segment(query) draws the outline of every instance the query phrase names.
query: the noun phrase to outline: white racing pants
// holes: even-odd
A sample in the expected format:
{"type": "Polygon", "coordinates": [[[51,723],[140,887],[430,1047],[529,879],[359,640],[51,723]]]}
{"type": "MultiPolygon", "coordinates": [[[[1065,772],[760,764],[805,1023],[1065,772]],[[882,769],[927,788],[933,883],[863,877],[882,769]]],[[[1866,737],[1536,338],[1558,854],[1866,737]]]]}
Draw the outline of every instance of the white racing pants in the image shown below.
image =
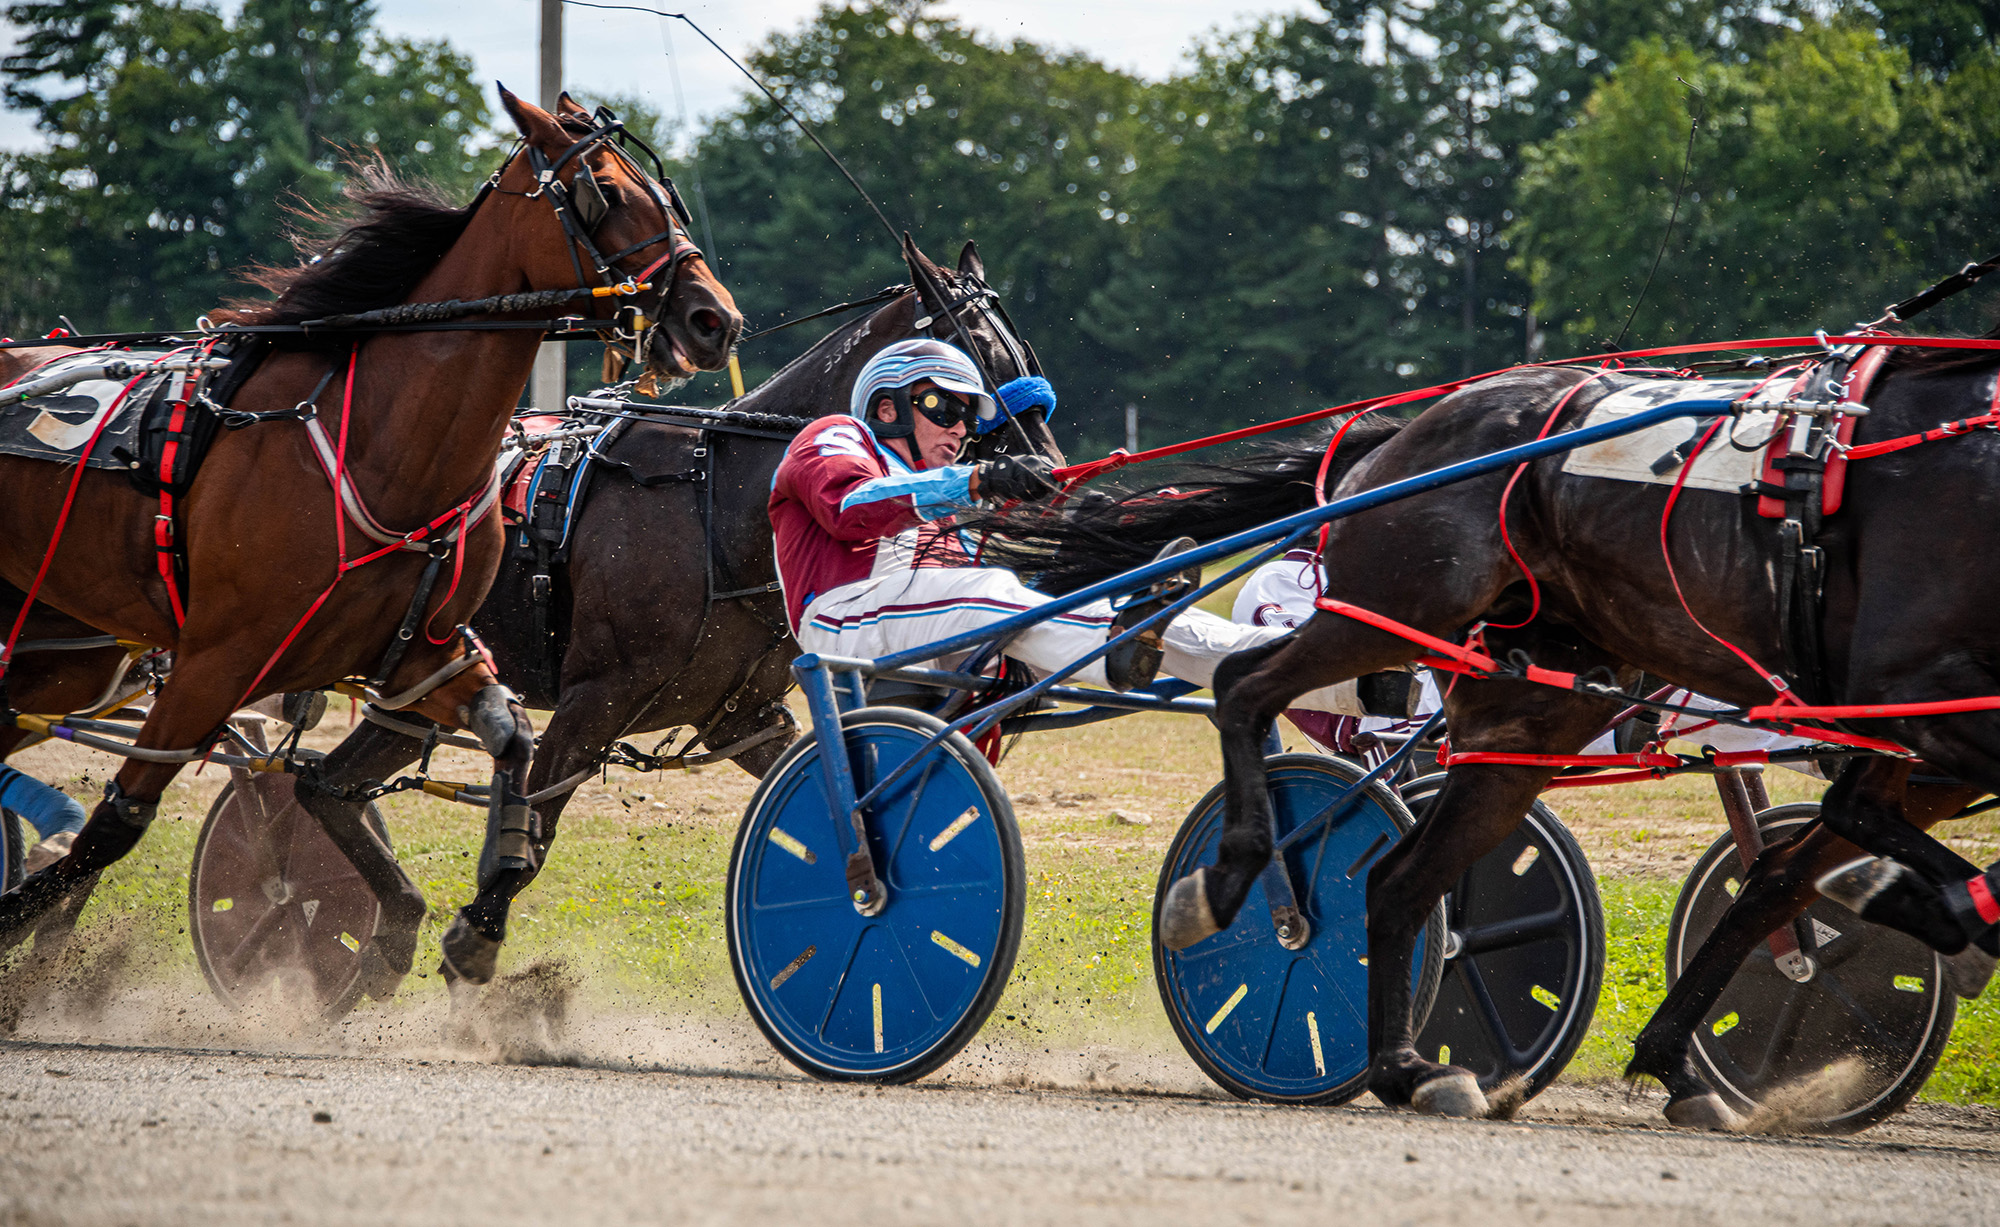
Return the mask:
{"type": "MultiPolygon", "coordinates": [[[[1049,603],[1052,598],[1024,586],[1012,572],[998,568],[919,568],[860,580],[816,596],[805,609],[797,639],[806,652],[875,659],[977,629],[1049,603]]],[[[1166,674],[1203,687],[1211,685],[1217,664],[1229,654],[1265,644],[1289,632],[1283,628],[1239,625],[1195,608],[1179,614],[1166,628],[1162,669],[1166,674]]],[[[1101,600],[1033,624],[1008,641],[1004,652],[1043,674],[1058,671],[1105,643],[1115,616],[1109,602],[1101,600]]],[[[1303,695],[1293,706],[1342,714],[1362,714],[1352,681],[1303,695]]],[[[1101,659],[1071,675],[1069,681],[1079,684],[1109,686],[1101,659]]],[[[970,653],[957,653],[934,664],[948,668],[958,666],[970,653]]]]}

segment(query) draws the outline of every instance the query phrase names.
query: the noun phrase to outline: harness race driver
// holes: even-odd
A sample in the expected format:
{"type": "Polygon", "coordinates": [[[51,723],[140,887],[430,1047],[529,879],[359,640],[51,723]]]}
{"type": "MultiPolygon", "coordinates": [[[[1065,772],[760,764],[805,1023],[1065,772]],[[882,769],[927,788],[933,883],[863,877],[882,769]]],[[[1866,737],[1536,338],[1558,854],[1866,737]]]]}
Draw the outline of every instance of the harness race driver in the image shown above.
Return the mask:
{"type": "MultiPolygon", "coordinates": [[[[952,522],[953,513],[980,501],[1038,500],[1057,493],[1049,464],[1040,457],[1001,457],[963,465],[957,458],[974,423],[998,423],[1000,413],[970,358],[947,343],[919,338],[890,345],[865,365],[854,386],[848,415],[821,417],[796,436],[775,474],[769,507],[788,618],[804,651],[873,659],[977,629],[1050,602],[1005,568],[981,565],[952,522]]],[[[1073,681],[1127,690],[1148,686],[1158,671],[1206,687],[1223,657],[1283,637],[1286,628],[1245,626],[1190,608],[1151,636],[1138,636],[1072,676],[1073,681]]],[[[1059,671],[1187,590],[1170,581],[1118,611],[1104,600],[1035,623],[1008,640],[1006,654],[1037,671],[1059,671]]],[[[1352,681],[1303,696],[1295,706],[1356,716],[1363,714],[1352,681]]],[[[1194,543],[1183,538],[1163,553],[1178,552],[1194,543]]]]}

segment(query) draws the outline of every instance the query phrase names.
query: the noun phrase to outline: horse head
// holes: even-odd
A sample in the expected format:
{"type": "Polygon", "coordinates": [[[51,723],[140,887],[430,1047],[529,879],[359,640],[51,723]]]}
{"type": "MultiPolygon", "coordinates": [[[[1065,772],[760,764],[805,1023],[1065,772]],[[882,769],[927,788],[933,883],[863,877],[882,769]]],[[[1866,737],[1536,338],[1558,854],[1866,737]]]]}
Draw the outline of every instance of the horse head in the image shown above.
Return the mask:
{"type": "Polygon", "coordinates": [[[501,101],[522,135],[523,155],[511,159],[494,186],[510,192],[518,182],[527,195],[545,194],[551,206],[548,223],[560,238],[528,260],[529,281],[535,288],[608,287],[622,283],[650,283],[652,289],[639,294],[594,300],[599,317],[616,310],[618,335],[657,379],[682,379],[700,370],[721,370],[743,326],[742,315],[689,236],[689,212],[653,150],[625,130],[608,108],[591,113],[563,94],[554,115],[501,89],[501,101]]]}

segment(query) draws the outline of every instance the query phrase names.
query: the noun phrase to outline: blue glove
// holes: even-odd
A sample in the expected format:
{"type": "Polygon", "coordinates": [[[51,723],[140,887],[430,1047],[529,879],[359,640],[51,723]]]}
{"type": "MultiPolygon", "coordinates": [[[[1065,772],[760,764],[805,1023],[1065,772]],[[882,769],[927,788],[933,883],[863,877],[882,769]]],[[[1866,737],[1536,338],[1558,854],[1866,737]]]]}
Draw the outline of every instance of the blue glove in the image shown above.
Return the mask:
{"type": "Polygon", "coordinates": [[[1003,411],[989,423],[975,423],[974,428],[977,433],[983,435],[999,427],[1002,422],[1012,417],[1038,407],[1045,411],[1045,420],[1052,418],[1057,404],[1056,394],[1049,380],[1039,376],[1024,376],[1008,382],[997,389],[997,398],[1003,411]]]}

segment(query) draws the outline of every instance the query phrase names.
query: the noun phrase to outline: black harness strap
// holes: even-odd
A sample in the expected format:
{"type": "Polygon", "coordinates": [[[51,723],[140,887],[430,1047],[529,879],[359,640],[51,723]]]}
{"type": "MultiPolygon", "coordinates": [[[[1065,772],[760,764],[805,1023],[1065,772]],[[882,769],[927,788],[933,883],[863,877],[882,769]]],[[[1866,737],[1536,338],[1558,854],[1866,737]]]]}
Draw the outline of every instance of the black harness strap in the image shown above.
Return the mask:
{"type": "MultiPolygon", "coordinates": [[[[1812,418],[1803,452],[1779,458],[1774,464],[1786,478],[1780,496],[1785,500],[1787,515],[1778,525],[1776,590],[1779,628],[1796,678],[1809,703],[1829,702],[1822,623],[1826,563],[1825,550],[1817,543],[1823,524],[1825,471],[1834,439],[1834,416],[1818,414],[1812,418]]],[[[1813,374],[1811,386],[1802,399],[1832,404],[1845,399],[1848,379],[1860,351],[1841,350],[1828,358],[1813,374]]]]}

